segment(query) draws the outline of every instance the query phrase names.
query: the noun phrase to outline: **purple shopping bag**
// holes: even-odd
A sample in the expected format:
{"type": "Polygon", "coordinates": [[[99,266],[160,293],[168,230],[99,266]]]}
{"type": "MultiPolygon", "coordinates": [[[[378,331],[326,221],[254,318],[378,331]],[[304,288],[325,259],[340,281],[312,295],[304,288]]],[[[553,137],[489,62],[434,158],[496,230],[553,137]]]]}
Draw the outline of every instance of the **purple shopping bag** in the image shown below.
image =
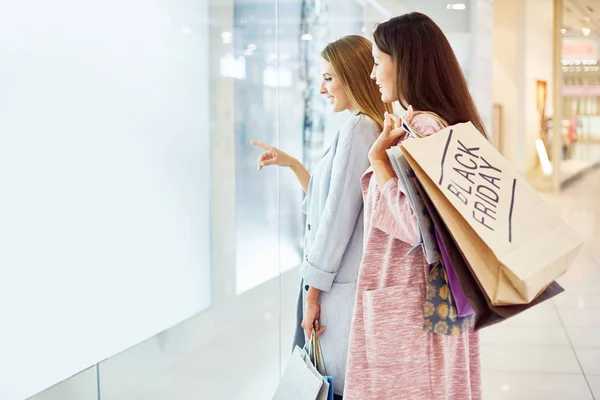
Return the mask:
{"type": "Polygon", "coordinates": [[[442,261],[447,274],[450,290],[454,298],[455,304],[457,310],[458,316],[462,317],[470,315],[474,313],[474,309],[469,303],[466,297],[459,281],[452,266],[449,255],[439,234],[437,229],[434,229],[437,243],[442,257],[442,261]]]}

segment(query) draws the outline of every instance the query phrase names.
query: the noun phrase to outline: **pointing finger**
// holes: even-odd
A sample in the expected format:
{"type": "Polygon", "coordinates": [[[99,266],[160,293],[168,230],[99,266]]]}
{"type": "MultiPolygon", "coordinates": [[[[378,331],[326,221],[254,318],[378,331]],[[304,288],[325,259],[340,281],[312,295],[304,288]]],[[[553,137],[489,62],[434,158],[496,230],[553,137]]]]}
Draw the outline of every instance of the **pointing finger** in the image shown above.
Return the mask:
{"type": "Polygon", "coordinates": [[[265,150],[269,150],[271,146],[268,145],[257,141],[252,140],[251,143],[253,145],[261,148],[265,150]]]}

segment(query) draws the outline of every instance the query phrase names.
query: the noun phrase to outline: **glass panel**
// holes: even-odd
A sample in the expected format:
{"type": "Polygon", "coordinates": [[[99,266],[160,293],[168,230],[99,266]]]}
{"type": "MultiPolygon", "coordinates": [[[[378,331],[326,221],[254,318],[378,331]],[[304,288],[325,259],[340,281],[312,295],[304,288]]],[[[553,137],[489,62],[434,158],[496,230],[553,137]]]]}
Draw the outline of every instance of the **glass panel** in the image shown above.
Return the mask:
{"type": "MultiPolygon", "coordinates": [[[[255,140],[285,149],[288,153],[302,156],[302,142],[296,122],[279,114],[278,96],[292,104],[299,104],[292,70],[289,65],[290,52],[294,50],[294,46],[282,46],[285,42],[278,43],[286,53],[287,60],[278,63],[278,50],[275,2],[252,3],[240,0],[236,0],[234,4],[235,42],[232,50],[234,58],[245,63],[246,71],[245,79],[234,80],[235,102],[235,159],[237,252],[236,273],[236,293],[242,293],[276,277],[279,272],[279,261],[283,271],[300,265],[303,228],[299,211],[303,193],[296,183],[287,184],[285,179],[278,188],[280,170],[276,167],[268,167],[257,173],[257,160],[263,149],[250,145],[250,140],[255,140]],[[280,216],[295,218],[295,222],[280,226],[280,216]],[[283,135],[278,135],[278,122],[280,122],[283,135]],[[278,247],[282,253],[279,258],[278,247]]],[[[280,5],[280,10],[287,14],[291,12],[299,13],[298,3],[293,2],[280,5]]],[[[299,28],[295,25],[293,30],[285,25],[282,35],[291,34],[299,28]]]]}
{"type": "Polygon", "coordinates": [[[99,400],[99,395],[97,383],[97,369],[96,366],[88,369],[28,399],[29,400],[99,400]]]}
{"type": "Polygon", "coordinates": [[[5,82],[0,99],[0,130],[4,139],[0,151],[0,179],[3,183],[0,233],[5,251],[0,252],[0,309],[4,326],[18,327],[0,332],[0,397],[7,400],[25,398],[194,315],[210,305],[209,234],[209,189],[208,82],[207,1],[96,0],[83,3],[75,0],[33,1],[4,4],[0,16],[0,36],[15,39],[0,42],[0,74],[5,82]]]}
{"type": "MultiPolygon", "coordinates": [[[[208,129],[199,130],[197,134],[210,136],[211,162],[210,168],[211,184],[200,180],[195,183],[211,196],[211,307],[190,319],[143,343],[102,363],[100,368],[102,400],[133,399],[155,400],[174,399],[255,399],[270,398],[276,388],[280,372],[279,263],[281,258],[279,208],[278,171],[274,169],[258,172],[256,167],[260,150],[250,145],[250,138],[277,144],[277,89],[277,63],[276,22],[276,4],[274,0],[257,4],[244,1],[210,0],[208,16],[190,5],[198,5],[198,1],[178,1],[170,2],[192,31],[186,37],[190,45],[182,48],[189,58],[209,60],[209,73],[195,72],[196,80],[211,82],[207,85],[210,104],[206,109],[196,111],[210,113],[211,119],[208,129]],[[197,41],[208,29],[209,48],[203,50],[197,41]]],[[[198,89],[192,86],[190,93],[198,89]]]]}

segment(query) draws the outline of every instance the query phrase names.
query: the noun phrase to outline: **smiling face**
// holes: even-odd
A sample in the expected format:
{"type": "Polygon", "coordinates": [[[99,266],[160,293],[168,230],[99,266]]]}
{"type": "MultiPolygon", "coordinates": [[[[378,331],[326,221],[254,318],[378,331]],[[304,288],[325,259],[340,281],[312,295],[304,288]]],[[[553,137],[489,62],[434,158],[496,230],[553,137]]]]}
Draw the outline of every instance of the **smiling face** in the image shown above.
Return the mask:
{"type": "Polygon", "coordinates": [[[322,67],[323,81],[320,89],[320,93],[328,98],[329,102],[333,107],[333,112],[339,112],[347,110],[352,111],[352,107],[344,89],[343,85],[337,77],[330,62],[322,59],[322,67]]]}
{"type": "Polygon", "coordinates": [[[378,86],[381,93],[381,100],[386,103],[390,103],[398,100],[394,86],[394,68],[392,58],[391,56],[383,52],[373,42],[372,52],[374,63],[373,69],[371,73],[371,79],[375,80],[375,81],[378,86]]]}

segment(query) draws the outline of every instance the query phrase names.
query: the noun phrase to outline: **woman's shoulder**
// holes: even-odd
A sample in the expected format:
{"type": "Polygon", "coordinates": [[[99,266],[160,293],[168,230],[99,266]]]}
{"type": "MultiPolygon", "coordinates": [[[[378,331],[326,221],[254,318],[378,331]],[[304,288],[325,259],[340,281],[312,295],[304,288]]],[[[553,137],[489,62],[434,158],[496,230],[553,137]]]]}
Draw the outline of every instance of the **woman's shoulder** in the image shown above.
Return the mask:
{"type": "Polygon", "coordinates": [[[430,113],[413,111],[412,107],[409,107],[406,114],[404,118],[407,123],[422,134],[427,136],[437,132],[444,128],[440,118],[430,113]]]}
{"type": "Polygon", "coordinates": [[[365,114],[360,113],[352,117],[348,122],[350,124],[357,126],[357,127],[372,130],[382,131],[379,125],[374,119],[369,116],[365,114]]]}
{"type": "Polygon", "coordinates": [[[359,114],[351,118],[343,124],[340,130],[340,139],[351,140],[370,140],[374,141],[381,130],[377,122],[367,115],[359,114]]]}

